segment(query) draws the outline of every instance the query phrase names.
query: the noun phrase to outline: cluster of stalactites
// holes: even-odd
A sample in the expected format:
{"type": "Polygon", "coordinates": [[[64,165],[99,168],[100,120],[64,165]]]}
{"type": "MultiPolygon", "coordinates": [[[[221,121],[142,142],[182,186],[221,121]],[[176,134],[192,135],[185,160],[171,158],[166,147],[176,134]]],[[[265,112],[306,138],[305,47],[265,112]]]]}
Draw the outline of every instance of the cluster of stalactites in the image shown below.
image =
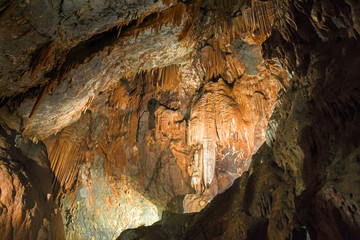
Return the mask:
{"type": "Polygon", "coordinates": [[[217,16],[214,23],[213,30],[213,34],[214,38],[207,41],[207,45],[201,48],[200,60],[205,70],[205,79],[212,79],[220,76],[230,82],[238,78],[242,75],[243,68],[237,59],[231,55],[232,50],[230,47],[232,42],[242,38],[244,34],[254,36],[254,41],[260,44],[270,35],[272,26],[274,21],[276,7],[273,1],[253,1],[247,5],[245,1],[239,6],[241,11],[235,16],[230,17],[224,13],[228,12],[228,6],[234,4],[232,0],[224,1],[217,1],[213,0],[212,6],[217,9],[217,16]]]}
{"type": "Polygon", "coordinates": [[[163,26],[165,26],[170,23],[177,27],[183,24],[183,28],[178,37],[180,41],[185,38],[194,25],[199,4],[192,4],[188,5],[180,1],[175,1],[171,0],[162,2],[170,8],[168,8],[160,12],[147,12],[137,18],[135,26],[129,27],[130,21],[124,21],[118,25],[118,37],[125,36],[133,36],[136,38],[144,31],[149,29],[152,31],[159,32],[163,26]]]}
{"type": "MultiPolygon", "coordinates": [[[[197,17],[202,1],[198,0],[191,4],[186,4],[180,1],[164,0],[163,3],[170,7],[162,12],[158,12],[156,17],[151,17],[152,12],[139,16],[135,26],[129,27],[129,21],[122,22],[118,26],[118,37],[123,36],[134,36],[135,38],[142,32],[148,29],[153,29],[157,32],[165,25],[171,23],[175,26],[179,26],[183,24],[182,30],[178,36],[179,41],[185,39],[194,28],[197,17]],[[123,31],[124,27],[127,30],[123,31]]],[[[229,26],[224,25],[221,23],[217,24],[215,32],[219,42],[224,42],[222,38],[237,38],[236,36],[259,29],[261,34],[266,36],[269,35],[274,18],[275,7],[272,1],[252,1],[252,7],[245,8],[241,12],[242,14],[234,18],[229,26]]],[[[71,63],[67,63],[64,57],[58,61],[57,74],[51,80],[36,92],[36,101],[31,112],[29,117],[33,117],[46,95],[52,92],[66,77],[70,71],[77,68],[79,64],[71,63]]],[[[40,71],[47,71],[53,65],[56,48],[56,43],[50,43],[43,46],[34,57],[31,66],[31,78],[34,79],[40,71]]],[[[219,48],[214,44],[214,54],[210,54],[210,63],[207,67],[207,74],[216,76],[223,72],[222,70],[223,62],[219,53],[219,48]]],[[[237,62],[231,61],[232,69],[236,69],[237,62]]],[[[216,1],[217,5],[226,6],[222,1],[216,1]]],[[[232,75],[237,75],[234,70],[232,75]]],[[[228,40],[223,44],[227,45],[228,40]]]]}
{"type": "Polygon", "coordinates": [[[56,135],[53,135],[43,140],[46,146],[50,163],[51,169],[54,174],[53,185],[53,189],[55,196],[56,196],[71,189],[76,179],[80,165],[86,160],[86,147],[88,143],[87,140],[89,116],[85,115],[81,120],[70,126],[64,129],[56,135]]]}
{"type": "Polygon", "coordinates": [[[196,191],[201,193],[204,189],[210,185],[214,177],[216,161],[216,149],[219,147],[224,147],[235,150],[239,145],[239,143],[247,140],[246,132],[242,127],[244,125],[238,105],[234,100],[230,89],[221,78],[216,82],[211,82],[207,84],[203,95],[191,109],[190,118],[188,125],[187,142],[192,146],[194,151],[192,169],[192,184],[196,191]],[[242,130],[245,134],[240,134],[242,130]]]}
{"type": "Polygon", "coordinates": [[[50,137],[46,141],[52,170],[55,176],[53,183],[53,187],[55,194],[59,193],[63,190],[69,190],[74,182],[79,168],[79,164],[83,161],[83,156],[84,155],[80,154],[81,148],[81,144],[72,142],[70,140],[63,137],[62,138],[50,137]]]}
{"type": "Polygon", "coordinates": [[[181,78],[180,65],[175,64],[160,68],[156,68],[149,70],[146,71],[142,71],[138,73],[134,76],[135,81],[140,82],[147,82],[146,86],[148,87],[147,91],[148,90],[156,93],[160,91],[166,92],[164,91],[171,91],[178,88],[181,78]]]}
{"type": "Polygon", "coordinates": [[[242,15],[237,16],[234,20],[233,25],[233,32],[236,33],[253,32],[257,29],[259,29],[261,35],[267,36],[271,33],[271,29],[274,19],[275,12],[276,8],[273,1],[252,1],[252,8],[247,8],[242,11],[242,15]]]}

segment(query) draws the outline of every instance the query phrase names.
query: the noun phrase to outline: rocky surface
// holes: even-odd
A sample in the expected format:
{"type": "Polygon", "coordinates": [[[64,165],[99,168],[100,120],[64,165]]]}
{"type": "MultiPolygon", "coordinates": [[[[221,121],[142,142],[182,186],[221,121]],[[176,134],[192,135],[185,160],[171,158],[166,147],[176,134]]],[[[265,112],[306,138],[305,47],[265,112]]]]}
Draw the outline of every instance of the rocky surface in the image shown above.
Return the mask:
{"type": "Polygon", "coordinates": [[[61,208],[62,214],[66,228],[66,239],[115,239],[123,230],[144,225],[151,225],[159,219],[159,213],[157,207],[150,201],[134,189],[128,179],[124,176],[120,179],[115,179],[110,176],[104,171],[103,166],[104,159],[98,156],[96,156],[92,165],[82,165],[78,174],[79,175],[76,190],[73,194],[67,194],[61,202],[61,208]]]}
{"type": "Polygon", "coordinates": [[[163,211],[163,219],[153,225],[123,232],[119,239],[359,239],[359,192],[356,187],[359,182],[359,82],[359,5],[355,0],[327,1],[320,0],[224,1],[178,1],[174,0],[152,1],[90,1],[85,4],[72,1],[35,2],[6,0],[0,2],[0,79],[2,155],[3,177],[10,184],[1,185],[0,201],[8,210],[17,205],[22,207],[0,214],[9,223],[4,229],[5,238],[54,238],[53,231],[58,239],[114,239],[123,229],[153,223],[163,211]],[[19,189],[11,199],[7,193],[19,189]],[[65,234],[60,219],[60,211],[65,225],[65,234]],[[23,201],[37,203],[30,206],[23,201]],[[16,237],[18,225],[22,229],[16,237]],[[210,199],[222,192],[209,204],[210,199]]]}
{"type": "Polygon", "coordinates": [[[52,134],[56,133],[66,126],[78,120],[83,112],[90,106],[94,98],[124,77],[130,76],[140,71],[175,64],[180,64],[186,62],[189,58],[190,50],[192,45],[188,42],[179,42],[177,36],[183,27],[170,24],[162,27],[160,31],[156,32],[151,27],[155,28],[155,22],[149,27],[137,30],[132,29],[131,25],[127,28],[124,27],[121,31],[116,28],[99,36],[95,36],[88,40],[73,48],[67,57],[69,66],[62,66],[64,77],[57,73],[51,77],[54,82],[49,82],[40,94],[37,99],[25,101],[17,110],[20,116],[27,120],[24,123],[24,132],[23,134],[33,139],[43,139],[52,134]],[[51,84],[58,84],[51,94],[46,95],[46,91],[50,91],[51,84]],[[28,117],[37,111],[31,118],[28,117]],[[41,125],[42,130],[38,131],[41,125]]]}
{"type": "Polygon", "coordinates": [[[359,147],[358,126],[360,106],[358,77],[360,73],[357,67],[359,60],[359,34],[357,20],[360,8],[356,1],[278,1],[278,10],[271,36],[263,45],[263,51],[266,58],[279,59],[292,78],[289,86],[283,94],[268,127],[267,134],[267,141],[253,157],[249,171],[245,172],[226,192],[218,196],[200,213],[190,216],[186,215],[166,218],[150,227],[124,231],[118,239],[308,239],[356,239],[360,238],[359,205],[359,192],[357,187],[359,180],[359,147]]]}
{"type": "MultiPolygon", "coordinates": [[[[9,97],[18,95],[38,85],[44,85],[50,76],[45,75],[55,66],[65,60],[61,59],[64,55],[77,53],[74,57],[82,57],[91,53],[85,48],[90,46],[83,46],[85,41],[91,42],[98,39],[110,29],[125,25],[139,18],[143,19],[148,15],[171,7],[160,1],[155,2],[146,0],[130,1],[126,0],[113,2],[109,1],[96,1],[85,4],[75,1],[54,1],[50,3],[45,1],[20,1],[6,0],[1,2],[1,23],[0,27],[1,37],[1,88],[6,90],[1,93],[1,97],[9,97]],[[94,35],[99,37],[91,40],[94,35]],[[80,52],[84,56],[77,56],[80,52]]],[[[93,48],[103,49],[96,44],[93,48]]],[[[76,59],[67,59],[68,62],[76,59]]],[[[117,37],[118,31],[114,33],[117,37]]]]}
{"type": "Polygon", "coordinates": [[[1,114],[0,123],[0,219],[2,223],[0,227],[0,234],[2,239],[10,240],[31,239],[64,239],[64,228],[59,208],[55,203],[51,185],[52,175],[44,144],[35,144],[31,142],[25,142],[17,130],[10,127],[17,127],[20,122],[17,118],[11,116],[7,108],[3,107],[0,110],[1,114]],[[2,119],[6,116],[6,120],[2,119]]]}
{"type": "MultiPolygon", "coordinates": [[[[221,26],[214,30],[208,26],[220,23],[214,16],[222,9],[221,3],[206,3],[202,5],[177,3],[159,13],[158,21],[154,21],[151,14],[136,24],[130,22],[120,30],[109,27],[107,32],[96,35],[72,48],[66,55],[67,62],[58,67],[61,77],[56,83],[49,82],[33,100],[27,92],[19,108],[12,105],[24,120],[22,129],[23,135],[34,140],[43,139],[48,150],[52,169],[55,174],[54,192],[62,209],[67,238],[88,237],[111,238],[127,227],[152,223],[163,210],[178,212],[195,212],[205,207],[215,195],[229,187],[235,179],[248,169],[251,156],[263,144],[267,122],[275,105],[277,93],[280,87],[278,79],[287,82],[284,72],[274,73],[267,68],[262,58],[258,40],[236,37],[229,46],[225,46],[228,39],[213,38],[214,31],[218,32],[221,26]],[[183,36],[184,40],[179,41],[180,36],[190,25],[194,24],[193,37],[183,36]],[[125,212],[135,220],[128,224],[121,224],[121,217],[125,212]],[[145,197],[128,205],[123,202],[140,194],[145,197]],[[142,208],[153,209],[153,203],[158,208],[150,213],[142,213],[142,208]],[[194,13],[199,14],[194,23],[192,18],[194,13]],[[112,191],[98,191],[99,186],[112,191]],[[130,207],[140,211],[128,211],[130,207]],[[128,181],[118,183],[122,178],[128,181]],[[105,47],[95,47],[98,43],[105,47]]],[[[8,100],[8,104],[16,103],[17,99],[8,100]]],[[[35,77],[41,79],[43,69],[35,77]]]]}
{"type": "MultiPolygon", "coordinates": [[[[251,156],[265,139],[264,135],[267,121],[274,106],[279,85],[272,75],[267,72],[264,67],[259,66],[259,75],[246,75],[229,86],[222,78],[202,84],[197,70],[193,66],[175,67],[140,74],[134,79],[123,79],[115,88],[104,93],[96,99],[79,121],[66,128],[56,135],[45,139],[53,169],[57,174],[60,191],[74,197],[61,199],[64,218],[72,219],[66,223],[68,237],[92,232],[92,236],[99,236],[99,232],[108,237],[109,232],[118,233],[128,225],[120,225],[120,219],[127,207],[123,202],[133,197],[132,193],[137,192],[145,197],[142,203],[133,201],[128,207],[151,209],[156,206],[154,213],[166,210],[177,212],[195,212],[201,209],[219,192],[229,187],[235,178],[241,175],[248,167],[251,156]],[[194,160],[198,146],[203,149],[204,139],[218,145],[213,151],[217,159],[209,169],[213,174],[206,187],[204,175],[198,176],[195,172],[202,174],[206,172],[204,166],[194,166],[194,160]],[[95,183],[104,187],[110,185],[111,193],[100,193],[90,190],[95,183]],[[196,122],[201,123],[201,117],[213,115],[215,120],[197,127],[196,122]],[[209,126],[213,126],[211,136],[204,136],[195,131],[206,132],[209,126]],[[79,176],[84,170],[80,169],[87,169],[87,185],[79,176]],[[80,219],[81,214],[85,219],[93,219],[94,224],[88,226],[85,221],[80,219]],[[95,164],[104,174],[94,174],[92,168],[95,164]],[[77,197],[82,190],[90,193],[85,197],[77,197]],[[242,136],[237,136],[238,129],[245,129],[242,136]],[[97,206],[105,205],[113,211],[102,209],[97,206]],[[107,223],[119,222],[116,226],[107,223]],[[158,74],[165,77],[157,79],[158,74]],[[196,179],[200,185],[193,184],[196,179]],[[128,179],[124,183],[121,179],[128,179]],[[264,91],[268,96],[263,96],[264,91]]],[[[134,224],[149,224],[158,219],[153,213],[150,222],[138,217],[146,215],[136,211],[127,213],[135,220],[134,224]]],[[[207,154],[201,152],[197,158],[207,158],[207,154]]],[[[203,164],[210,160],[203,159],[203,164]]]]}

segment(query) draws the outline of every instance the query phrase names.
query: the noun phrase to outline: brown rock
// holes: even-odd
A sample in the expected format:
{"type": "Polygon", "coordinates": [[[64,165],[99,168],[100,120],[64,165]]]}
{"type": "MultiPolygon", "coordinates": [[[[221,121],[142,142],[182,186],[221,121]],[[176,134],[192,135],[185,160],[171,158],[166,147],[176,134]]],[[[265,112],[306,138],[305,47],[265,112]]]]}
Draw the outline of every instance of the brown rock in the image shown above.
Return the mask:
{"type": "MultiPolygon", "coordinates": [[[[53,215],[52,211],[57,208],[53,198],[47,198],[47,194],[52,194],[52,177],[46,153],[46,147],[42,144],[35,144],[31,142],[24,142],[20,134],[6,125],[3,120],[5,114],[0,117],[0,220],[2,223],[0,229],[0,234],[2,239],[64,239],[64,228],[60,214],[53,215]]],[[[2,113],[6,112],[3,106],[2,113]]]]}

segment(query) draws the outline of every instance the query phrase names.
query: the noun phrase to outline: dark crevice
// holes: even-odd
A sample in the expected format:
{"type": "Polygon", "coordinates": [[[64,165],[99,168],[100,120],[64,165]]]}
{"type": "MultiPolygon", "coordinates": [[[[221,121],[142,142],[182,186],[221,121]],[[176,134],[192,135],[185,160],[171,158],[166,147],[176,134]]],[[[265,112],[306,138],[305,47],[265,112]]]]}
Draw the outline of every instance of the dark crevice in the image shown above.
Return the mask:
{"type": "MultiPolygon", "coordinates": [[[[59,6],[59,10],[58,14],[59,12],[59,17],[62,18],[64,16],[63,9],[64,0],[61,0],[59,6]]],[[[60,23],[59,24],[60,26],[60,23]]]]}
{"type": "Polygon", "coordinates": [[[148,109],[149,115],[148,124],[148,128],[150,131],[154,129],[155,129],[156,125],[155,120],[155,112],[159,103],[156,99],[151,99],[148,103],[148,109]]]}
{"type": "Polygon", "coordinates": [[[14,0],[9,0],[1,5],[0,6],[0,22],[3,21],[10,16],[13,10],[18,6],[18,2],[14,0]]]}
{"type": "Polygon", "coordinates": [[[269,100],[268,96],[267,98],[266,96],[263,92],[259,91],[255,91],[253,95],[253,97],[256,93],[262,95],[264,100],[269,100]]]}
{"type": "Polygon", "coordinates": [[[136,142],[140,141],[139,140],[140,128],[140,123],[142,116],[143,118],[144,113],[149,112],[147,110],[145,111],[143,111],[140,116],[138,121],[136,133],[136,142]]]}
{"type": "Polygon", "coordinates": [[[164,104],[159,102],[159,105],[162,106],[168,110],[170,110],[175,112],[180,108],[172,108],[164,104]]]}

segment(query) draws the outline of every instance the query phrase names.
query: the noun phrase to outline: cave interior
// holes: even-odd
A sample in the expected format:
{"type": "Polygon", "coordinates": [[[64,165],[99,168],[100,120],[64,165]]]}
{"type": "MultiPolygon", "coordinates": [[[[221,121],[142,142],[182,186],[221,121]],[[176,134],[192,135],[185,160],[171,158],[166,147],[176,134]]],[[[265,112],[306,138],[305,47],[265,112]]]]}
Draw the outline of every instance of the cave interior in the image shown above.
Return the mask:
{"type": "Polygon", "coordinates": [[[206,240],[210,239],[271,240],[360,240],[360,2],[356,0],[53,0],[0,0],[0,239],[9,240],[98,240],[175,239],[206,240]]]}

